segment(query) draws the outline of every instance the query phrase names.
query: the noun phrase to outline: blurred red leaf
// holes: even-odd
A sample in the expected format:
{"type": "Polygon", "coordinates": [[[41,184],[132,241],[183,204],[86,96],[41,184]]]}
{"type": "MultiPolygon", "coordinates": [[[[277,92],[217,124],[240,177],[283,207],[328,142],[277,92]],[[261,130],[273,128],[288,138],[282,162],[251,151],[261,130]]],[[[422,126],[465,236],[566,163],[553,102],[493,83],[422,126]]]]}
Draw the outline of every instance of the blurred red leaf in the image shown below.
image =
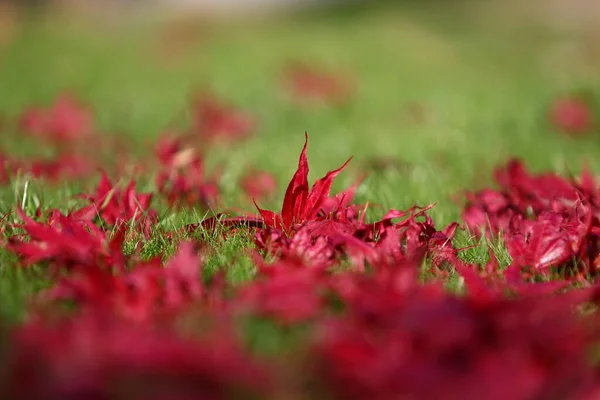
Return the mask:
{"type": "Polygon", "coordinates": [[[575,97],[564,97],[558,99],[553,102],[550,108],[550,118],[556,129],[566,134],[573,135],[579,135],[588,133],[594,128],[594,118],[589,104],[583,100],[575,97]]]}
{"type": "Polygon", "coordinates": [[[294,63],[287,66],[284,71],[284,83],[286,87],[296,99],[301,101],[306,100],[310,101],[315,100],[333,103],[337,103],[348,99],[354,90],[349,79],[333,73],[320,71],[309,66],[297,63],[294,63]]]}
{"type": "Polygon", "coordinates": [[[33,107],[24,111],[20,118],[20,126],[23,131],[35,137],[48,140],[56,143],[73,141],[87,139],[92,133],[94,128],[91,111],[87,107],[83,105],[70,93],[62,93],[48,109],[44,109],[33,107]]]}
{"type": "Polygon", "coordinates": [[[206,140],[237,140],[246,138],[252,134],[256,128],[257,124],[256,120],[247,113],[238,110],[212,95],[208,93],[203,93],[197,95],[193,101],[192,106],[192,112],[193,124],[191,134],[206,140]]]}

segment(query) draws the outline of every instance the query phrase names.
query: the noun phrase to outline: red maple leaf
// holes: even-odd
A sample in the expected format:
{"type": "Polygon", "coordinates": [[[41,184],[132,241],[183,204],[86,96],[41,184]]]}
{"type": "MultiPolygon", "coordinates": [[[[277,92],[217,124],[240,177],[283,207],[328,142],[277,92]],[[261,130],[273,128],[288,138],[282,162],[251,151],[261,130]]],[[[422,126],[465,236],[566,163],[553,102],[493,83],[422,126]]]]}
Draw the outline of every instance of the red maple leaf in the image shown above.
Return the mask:
{"type": "Polygon", "coordinates": [[[320,211],[323,205],[329,196],[333,180],[347,165],[350,162],[351,158],[346,161],[340,168],[329,172],[322,178],[316,181],[313,186],[309,190],[308,177],[309,167],[306,153],[308,142],[308,135],[306,132],[305,137],[305,143],[300,156],[297,170],[291,180],[287,187],[282,208],[281,213],[277,214],[271,211],[261,209],[257,204],[256,206],[267,227],[277,229],[281,229],[288,234],[291,234],[295,226],[315,218],[320,211]]]}
{"type": "MultiPolygon", "coordinates": [[[[111,309],[115,314],[132,321],[147,322],[153,317],[162,315],[166,316],[182,310],[184,306],[206,298],[206,306],[213,298],[213,288],[205,288],[201,279],[202,262],[194,244],[190,242],[183,242],[176,253],[164,267],[158,258],[142,262],[129,258],[127,270],[123,267],[119,275],[95,265],[79,271],[58,281],[52,288],[45,292],[42,298],[48,300],[75,300],[78,306],[97,311],[101,310],[105,312],[111,309]]],[[[113,258],[122,257],[121,248],[113,248],[113,258]]]]}
{"type": "Polygon", "coordinates": [[[64,268],[95,266],[100,264],[113,267],[113,260],[110,254],[110,242],[103,231],[91,222],[72,216],[66,216],[57,211],[52,212],[45,223],[35,221],[26,215],[22,210],[18,209],[17,213],[24,223],[19,226],[25,231],[26,235],[16,235],[9,238],[7,247],[21,258],[23,262],[27,266],[43,261],[49,261],[53,267],[64,268]]]}
{"type": "Polygon", "coordinates": [[[124,190],[113,184],[103,170],[102,175],[95,194],[90,195],[84,194],[78,196],[87,200],[92,203],[74,212],[76,217],[92,221],[98,216],[109,226],[114,226],[124,223],[137,223],[134,227],[143,232],[146,237],[150,236],[152,230],[152,226],[156,221],[158,217],[156,211],[150,208],[152,197],[152,193],[136,193],[135,180],[131,179],[124,190]]]}

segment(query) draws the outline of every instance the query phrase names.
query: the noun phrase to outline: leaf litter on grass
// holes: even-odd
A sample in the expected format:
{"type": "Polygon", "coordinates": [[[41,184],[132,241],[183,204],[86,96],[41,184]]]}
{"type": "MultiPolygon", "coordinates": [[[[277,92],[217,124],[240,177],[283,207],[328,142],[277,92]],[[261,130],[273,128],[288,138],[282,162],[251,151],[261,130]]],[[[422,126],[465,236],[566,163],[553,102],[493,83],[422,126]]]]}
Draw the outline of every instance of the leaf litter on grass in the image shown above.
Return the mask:
{"type": "Polygon", "coordinates": [[[207,216],[203,221],[170,232],[175,253],[163,258],[166,249],[147,259],[139,246],[162,236],[161,215],[152,208],[155,201],[179,208],[211,209],[207,193],[218,194],[218,178],[204,177],[200,157],[176,139],[162,139],[156,150],[159,161],[154,189],[146,193],[137,192],[135,180],[115,185],[103,172],[95,192],[80,194],[81,206],[66,213],[40,205],[36,211],[15,208],[16,219],[5,220],[4,249],[18,257],[17,270],[34,266],[49,285],[32,296],[27,321],[9,327],[4,338],[12,348],[1,358],[0,395],[4,398],[109,398],[148,399],[237,398],[309,395],[316,398],[481,398],[493,393],[493,398],[592,398],[599,391],[597,366],[588,363],[587,352],[598,341],[597,314],[575,312],[579,306],[598,303],[600,290],[592,279],[597,271],[598,248],[597,184],[588,172],[571,181],[552,174],[532,176],[518,160],[496,173],[501,188],[468,194],[463,219],[466,227],[481,238],[477,251],[488,252],[487,263],[478,266],[472,245],[457,247],[457,222],[438,230],[428,213],[435,205],[388,211],[380,220],[368,222],[369,203],[354,203],[356,185],[331,196],[332,183],[350,161],[308,186],[307,134],[296,171],[289,183],[279,213],[260,208],[257,202],[273,184],[268,177],[250,173],[245,178],[248,195],[255,197],[256,214],[207,216]],[[244,339],[256,328],[268,324],[282,343],[293,341],[287,363],[272,352],[267,356],[264,342],[244,339]],[[234,280],[228,258],[219,258],[230,240],[248,268],[234,280]],[[500,236],[512,261],[502,268],[496,255],[500,236]],[[571,266],[575,274],[552,273],[571,266]],[[250,184],[252,180],[268,179],[255,189],[250,184]],[[453,278],[456,294],[444,288],[453,278]]]}
{"type": "MultiPolygon", "coordinates": [[[[269,170],[247,169],[238,183],[247,198],[238,205],[224,189],[221,168],[209,169],[205,159],[224,141],[233,148],[261,134],[258,117],[209,92],[193,97],[190,128],[164,135],[153,144],[155,152],[146,159],[127,161],[144,165],[133,176],[122,174],[117,157],[107,162],[94,151],[99,133],[92,109],[79,102],[76,95],[60,96],[48,108],[27,108],[18,129],[52,148],[52,166],[38,167],[8,152],[1,182],[16,185],[23,194],[1,223],[3,255],[0,280],[11,292],[0,297],[25,298],[19,322],[0,323],[0,399],[108,398],[113,399],[283,398],[548,399],[554,398],[595,399],[600,392],[598,364],[589,355],[600,342],[596,309],[600,298],[597,282],[600,227],[596,180],[585,170],[579,178],[530,173],[521,161],[511,161],[496,174],[497,187],[467,193],[462,219],[438,227],[432,216],[438,205],[427,202],[402,209],[376,210],[370,193],[357,191],[364,179],[361,167],[354,177],[346,162],[309,185],[308,135],[278,211],[271,211],[278,187],[269,170]],[[53,179],[94,182],[51,206],[42,199],[32,203],[24,181],[48,186],[53,179]],[[85,158],[92,166],[86,170],[64,156],[67,151],[85,158]],[[355,183],[336,193],[333,180],[346,176],[355,183]]],[[[339,75],[303,65],[284,70],[285,87],[296,100],[351,101],[354,92],[339,75]]],[[[580,109],[558,110],[558,127],[579,130],[587,118],[580,109]]],[[[388,169],[399,160],[378,160],[369,164],[388,169]]],[[[395,189],[389,193],[391,202],[407,195],[395,189]]],[[[8,305],[2,304],[2,315],[8,319],[8,305]]]]}

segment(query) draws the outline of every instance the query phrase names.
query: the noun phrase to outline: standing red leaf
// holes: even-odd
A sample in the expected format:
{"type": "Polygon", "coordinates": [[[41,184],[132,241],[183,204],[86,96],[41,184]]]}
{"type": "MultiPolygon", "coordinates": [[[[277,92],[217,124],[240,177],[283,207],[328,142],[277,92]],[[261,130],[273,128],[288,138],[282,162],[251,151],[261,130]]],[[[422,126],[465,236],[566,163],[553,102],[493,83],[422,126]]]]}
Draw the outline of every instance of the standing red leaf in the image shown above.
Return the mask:
{"type": "Polygon", "coordinates": [[[300,156],[297,170],[291,180],[287,187],[281,212],[279,215],[267,210],[258,209],[264,220],[266,225],[271,228],[282,229],[290,235],[293,230],[295,225],[301,224],[316,217],[322,206],[329,197],[330,192],[333,180],[347,165],[351,159],[350,159],[339,168],[333,171],[328,172],[326,176],[316,181],[309,191],[308,178],[309,167],[306,153],[308,142],[308,134],[305,134],[305,143],[300,156]]]}

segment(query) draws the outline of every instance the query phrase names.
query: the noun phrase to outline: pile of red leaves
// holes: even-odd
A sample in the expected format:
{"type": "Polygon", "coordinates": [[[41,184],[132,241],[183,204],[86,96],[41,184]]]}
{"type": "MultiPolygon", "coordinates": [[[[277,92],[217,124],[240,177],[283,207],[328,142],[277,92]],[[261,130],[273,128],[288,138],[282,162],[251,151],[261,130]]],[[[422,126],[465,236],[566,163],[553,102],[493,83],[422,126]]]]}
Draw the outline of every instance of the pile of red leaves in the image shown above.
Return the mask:
{"type": "Polygon", "coordinates": [[[512,258],[511,268],[521,270],[528,269],[531,275],[547,275],[559,271],[564,278],[571,276],[582,281],[586,276],[597,274],[600,252],[599,242],[600,236],[600,199],[598,195],[598,187],[590,173],[584,170],[579,179],[566,179],[552,173],[533,175],[527,171],[520,161],[512,160],[504,167],[496,171],[496,180],[500,186],[500,190],[486,189],[479,192],[468,194],[468,203],[463,214],[466,225],[476,234],[501,235],[512,258]]]}
{"type": "MultiPolygon", "coordinates": [[[[203,158],[195,146],[169,136],[156,143],[156,169],[148,162],[155,189],[141,194],[135,180],[115,184],[104,171],[95,190],[78,196],[82,204],[69,210],[22,207],[2,220],[3,248],[17,256],[20,266],[46,274],[47,287],[31,299],[25,323],[0,326],[0,399],[217,399],[221,398],[468,399],[594,399],[600,397],[600,371],[594,357],[600,335],[596,309],[600,298],[600,288],[589,278],[597,273],[599,260],[600,206],[595,180],[585,170],[579,179],[566,179],[554,174],[532,175],[516,160],[496,172],[499,188],[470,193],[463,217],[468,229],[493,240],[500,235],[513,261],[503,269],[492,250],[487,265],[468,264],[453,241],[460,224],[438,228],[428,213],[433,205],[390,211],[373,223],[367,218],[368,205],[353,202],[358,183],[332,196],[333,182],[351,160],[309,185],[308,134],[295,173],[287,186],[280,211],[269,211],[258,206],[273,194],[276,184],[270,174],[251,170],[241,178],[242,187],[255,202],[257,212],[251,215],[215,216],[165,236],[164,247],[174,245],[173,254],[162,247],[153,257],[144,256],[144,244],[161,237],[158,199],[171,206],[210,208],[219,196],[219,177],[206,175],[203,158]],[[251,280],[235,284],[226,279],[228,266],[215,272],[207,260],[215,254],[210,241],[188,240],[199,230],[218,240],[248,234],[255,245],[248,252],[253,268],[251,280]],[[260,340],[282,344],[275,354],[265,354],[260,340]],[[452,281],[457,294],[444,287],[452,281]]],[[[45,140],[85,142],[93,130],[87,110],[69,98],[63,98],[48,110],[30,109],[22,119],[23,130],[45,140]]],[[[198,103],[189,137],[239,139],[251,133],[250,119],[219,103],[204,99],[198,103]]],[[[322,80],[295,76],[297,87],[316,87],[334,97],[337,90],[322,80]]],[[[5,168],[0,176],[3,182],[14,179],[17,169],[5,168]]]]}

